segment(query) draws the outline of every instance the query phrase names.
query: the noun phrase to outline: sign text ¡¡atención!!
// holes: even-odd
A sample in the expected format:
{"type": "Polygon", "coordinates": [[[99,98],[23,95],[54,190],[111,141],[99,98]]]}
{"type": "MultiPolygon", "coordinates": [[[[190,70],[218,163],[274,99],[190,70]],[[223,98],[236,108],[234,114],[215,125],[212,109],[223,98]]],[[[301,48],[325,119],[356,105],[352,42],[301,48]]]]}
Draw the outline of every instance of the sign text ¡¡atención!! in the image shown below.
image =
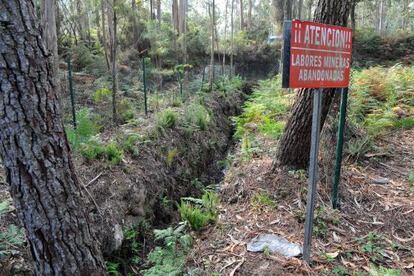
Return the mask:
{"type": "Polygon", "coordinates": [[[284,70],[284,74],[288,73],[288,76],[284,76],[289,83],[283,86],[294,88],[324,88],[329,87],[333,88],[348,87],[351,64],[352,52],[352,29],[336,26],[322,24],[318,23],[293,20],[290,26],[291,27],[290,40],[284,43],[290,43],[290,52],[284,52],[285,58],[285,63],[289,63],[289,70],[284,70]]]}

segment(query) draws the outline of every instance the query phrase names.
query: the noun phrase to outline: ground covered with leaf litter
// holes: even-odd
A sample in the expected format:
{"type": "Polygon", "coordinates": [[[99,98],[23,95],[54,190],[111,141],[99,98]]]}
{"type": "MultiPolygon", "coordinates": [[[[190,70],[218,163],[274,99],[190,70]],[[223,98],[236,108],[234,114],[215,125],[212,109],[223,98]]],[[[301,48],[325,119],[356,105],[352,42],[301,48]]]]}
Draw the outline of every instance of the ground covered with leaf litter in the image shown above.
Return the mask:
{"type": "MultiPolygon", "coordinates": [[[[303,261],[301,257],[288,259],[271,253],[266,249],[261,253],[252,253],[247,251],[246,244],[259,234],[270,233],[280,235],[297,244],[303,245],[305,211],[307,190],[307,177],[305,171],[289,171],[280,169],[276,174],[270,174],[274,152],[265,150],[254,154],[248,162],[243,162],[243,151],[238,153],[222,184],[222,198],[218,223],[201,234],[195,243],[193,251],[188,257],[188,266],[204,275],[290,275],[355,275],[412,275],[414,271],[414,190],[413,184],[414,158],[414,128],[389,133],[376,140],[378,146],[375,152],[367,152],[359,162],[348,162],[344,164],[340,187],[341,193],[340,210],[333,210],[330,206],[330,186],[324,183],[319,183],[314,225],[312,251],[312,262],[310,266],[303,261]]],[[[275,148],[277,141],[261,137],[262,148],[275,148]]]]}

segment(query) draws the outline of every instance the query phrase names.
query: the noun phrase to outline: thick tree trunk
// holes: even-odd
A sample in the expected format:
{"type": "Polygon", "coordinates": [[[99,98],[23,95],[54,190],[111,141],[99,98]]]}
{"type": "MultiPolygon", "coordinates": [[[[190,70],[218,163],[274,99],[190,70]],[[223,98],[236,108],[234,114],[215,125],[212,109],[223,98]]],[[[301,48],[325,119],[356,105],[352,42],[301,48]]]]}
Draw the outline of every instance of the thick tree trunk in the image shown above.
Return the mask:
{"type": "MultiPolygon", "coordinates": [[[[312,118],[312,94],[311,89],[302,89],[298,91],[297,98],[292,108],[291,115],[288,121],[283,135],[280,141],[273,168],[274,171],[279,165],[286,166],[298,169],[302,169],[307,168],[309,162],[309,158],[312,118]]],[[[319,0],[315,16],[314,21],[334,25],[346,26],[352,0],[337,1],[333,0],[319,0]]],[[[335,94],[332,89],[325,89],[323,93],[322,114],[321,123],[322,127],[335,94]]]]}
{"type": "Polygon", "coordinates": [[[35,19],[33,1],[19,0],[0,1],[1,34],[0,39],[0,121],[0,155],[3,160],[12,197],[19,216],[24,225],[35,264],[36,275],[105,275],[104,264],[99,244],[89,225],[89,220],[80,196],[81,192],[80,184],[75,174],[58,105],[57,86],[51,73],[52,67],[35,19]]]}
{"type": "Polygon", "coordinates": [[[46,47],[53,56],[53,67],[54,75],[56,76],[58,72],[58,47],[57,43],[56,14],[57,11],[56,0],[41,0],[41,24],[43,32],[43,36],[45,40],[46,47]]]}

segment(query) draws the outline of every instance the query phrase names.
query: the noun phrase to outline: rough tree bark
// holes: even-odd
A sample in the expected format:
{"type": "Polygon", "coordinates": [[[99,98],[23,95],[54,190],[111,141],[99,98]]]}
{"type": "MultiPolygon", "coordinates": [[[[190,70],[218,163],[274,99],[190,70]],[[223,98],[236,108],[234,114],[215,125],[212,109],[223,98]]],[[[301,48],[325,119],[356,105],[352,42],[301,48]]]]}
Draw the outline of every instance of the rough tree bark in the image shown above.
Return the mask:
{"type": "MultiPolygon", "coordinates": [[[[311,89],[300,89],[297,93],[297,97],[291,111],[291,115],[288,121],[278,147],[275,160],[273,167],[273,172],[279,166],[287,166],[292,168],[301,169],[307,168],[309,161],[310,142],[311,138],[312,112],[312,100],[313,94],[311,89]]],[[[328,24],[346,26],[352,0],[337,1],[335,0],[319,0],[313,21],[328,24]]],[[[330,89],[324,89],[323,95],[321,123],[322,127],[330,108],[330,106],[335,95],[334,90],[330,89]]]]}
{"type": "Polygon", "coordinates": [[[69,148],[60,114],[56,90],[58,89],[53,77],[51,63],[36,22],[33,1],[21,0],[0,1],[0,84],[0,154],[5,167],[12,197],[20,219],[25,227],[32,255],[35,262],[36,275],[105,275],[105,270],[100,245],[89,225],[89,221],[81,196],[81,187],[74,171],[69,148]]]}
{"type": "Polygon", "coordinates": [[[58,70],[58,47],[57,42],[56,13],[57,11],[56,0],[41,0],[41,24],[43,32],[43,36],[45,40],[46,47],[53,56],[53,70],[56,77],[58,70]]]}

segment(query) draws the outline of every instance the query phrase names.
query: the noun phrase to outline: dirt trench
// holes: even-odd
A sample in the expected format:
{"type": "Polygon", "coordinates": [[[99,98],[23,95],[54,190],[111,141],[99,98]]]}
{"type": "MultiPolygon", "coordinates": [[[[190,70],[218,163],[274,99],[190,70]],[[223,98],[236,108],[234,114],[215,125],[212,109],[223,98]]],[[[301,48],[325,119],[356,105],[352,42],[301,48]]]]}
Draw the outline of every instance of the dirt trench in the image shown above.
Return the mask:
{"type": "Polygon", "coordinates": [[[239,114],[244,101],[251,90],[251,86],[247,85],[241,90],[227,93],[215,92],[207,95],[202,98],[203,103],[210,112],[210,122],[206,130],[194,130],[190,135],[185,127],[179,125],[174,128],[151,132],[149,141],[141,145],[137,156],[126,156],[122,165],[113,167],[101,162],[87,162],[83,160],[76,160],[79,169],[78,174],[86,185],[91,196],[85,195],[89,202],[88,207],[98,235],[101,239],[104,253],[108,256],[121,246],[123,238],[122,230],[138,224],[143,221],[155,228],[162,228],[179,219],[175,204],[184,196],[200,196],[205,186],[218,183],[223,176],[222,160],[226,158],[228,149],[233,143],[233,128],[232,117],[239,114]],[[101,175],[94,183],[86,184],[99,175],[101,175]]]}

